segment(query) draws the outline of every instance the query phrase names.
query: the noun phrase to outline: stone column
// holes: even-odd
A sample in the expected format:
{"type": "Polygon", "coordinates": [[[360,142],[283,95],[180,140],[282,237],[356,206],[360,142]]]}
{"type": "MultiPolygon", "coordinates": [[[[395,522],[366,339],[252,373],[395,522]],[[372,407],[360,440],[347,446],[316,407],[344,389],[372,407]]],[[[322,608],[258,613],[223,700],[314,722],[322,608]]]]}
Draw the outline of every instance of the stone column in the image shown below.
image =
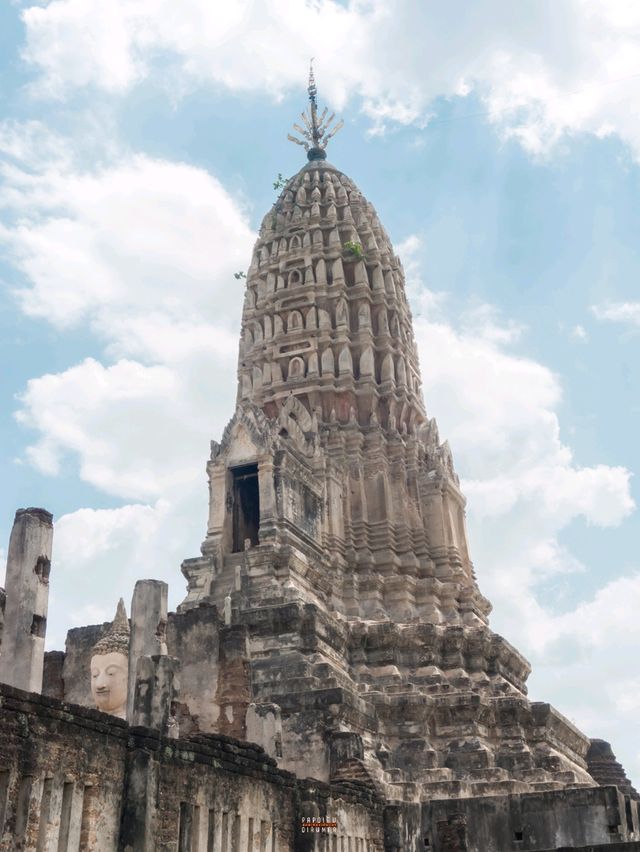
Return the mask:
{"type": "Polygon", "coordinates": [[[53,515],[41,508],[29,508],[17,510],[10,538],[6,574],[6,600],[0,662],[0,682],[31,692],[40,693],[42,688],[44,653],[53,531],[53,515]]]}
{"type": "Polygon", "coordinates": [[[347,732],[335,731],[329,733],[328,739],[329,743],[330,765],[330,777],[332,777],[339,767],[350,759],[355,758],[362,760],[364,757],[362,738],[359,734],[352,732],[347,732]]]}
{"type": "Polygon", "coordinates": [[[207,538],[215,537],[219,537],[223,534],[226,515],[227,472],[224,466],[220,461],[213,460],[208,463],[207,468],[209,479],[209,513],[207,531],[207,538]]]}
{"type": "Polygon", "coordinates": [[[220,663],[216,701],[220,706],[221,710],[218,726],[218,732],[241,739],[246,739],[246,719],[247,709],[251,700],[251,691],[248,638],[248,628],[244,623],[221,627],[219,637],[219,657],[220,663]]]}
{"type": "Polygon", "coordinates": [[[130,623],[130,637],[128,669],[127,718],[131,724],[133,719],[136,676],[138,659],[143,656],[167,655],[166,634],[168,585],[164,582],[156,580],[138,580],[135,585],[131,606],[130,623]]]}
{"type": "Polygon", "coordinates": [[[162,735],[168,735],[172,720],[171,710],[176,690],[176,676],[178,669],[178,660],[167,655],[139,656],[137,663],[132,722],[133,725],[153,728],[160,731],[162,735]]]}
{"type": "Polygon", "coordinates": [[[125,783],[118,849],[128,852],[153,852],[158,849],[156,838],[157,819],[156,796],[158,781],[158,764],[151,753],[142,745],[142,738],[133,733],[131,747],[127,754],[126,765],[125,783]]]}
{"type": "Polygon", "coordinates": [[[467,821],[465,815],[459,813],[450,815],[446,820],[437,822],[437,835],[441,852],[467,852],[468,847],[467,842],[467,821]]]}
{"type": "Polygon", "coordinates": [[[276,496],[274,482],[274,470],[273,459],[270,455],[259,458],[258,469],[259,499],[260,503],[259,538],[261,544],[274,541],[276,534],[276,519],[277,515],[276,496]]]}
{"type": "Polygon", "coordinates": [[[246,716],[246,740],[259,744],[270,757],[277,758],[282,757],[282,722],[280,706],[274,703],[252,703],[248,706],[246,716]]]}

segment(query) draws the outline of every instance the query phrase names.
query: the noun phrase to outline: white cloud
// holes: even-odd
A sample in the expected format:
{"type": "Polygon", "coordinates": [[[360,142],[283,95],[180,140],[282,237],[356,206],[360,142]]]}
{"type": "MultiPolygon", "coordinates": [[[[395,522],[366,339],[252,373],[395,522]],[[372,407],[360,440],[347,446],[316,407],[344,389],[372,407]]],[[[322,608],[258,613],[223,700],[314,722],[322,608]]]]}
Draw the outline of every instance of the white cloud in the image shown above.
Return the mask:
{"type": "Polygon", "coordinates": [[[56,563],[59,570],[73,574],[79,573],[100,557],[116,554],[121,558],[125,556],[130,559],[146,561],[144,555],[152,544],[160,523],[168,515],[168,504],[161,500],[155,506],[138,504],[126,505],[117,509],[99,510],[84,508],[63,516],[56,523],[56,563]]]}
{"type": "Polygon", "coordinates": [[[80,86],[96,86],[111,94],[124,93],[148,78],[164,82],[174,96],[197,85],[214,83],[235,91],[266,92],[275,98],[301,85],[310,56],[316,56],[321,94],[340,110],[352,96],[361,99],[362,108],[373,120],[373,132],[382,132],[387,123],[423,125],[429,121],[435,97],[463,97],[475,90],[485,102],[487,117],[534,154],[545,153],[564,137],[581,132],[603,137],[616,133],[640,156],[640,117],[627,106],[636,99],[640,82],[640,15],[636,6],[623,0],[568,0],[564,3],[515,5],[504,0],[490,0],[476,5],[460,2],[428,6],[415,0],[352,0],[346,4],[330,0],[293,4],[284,0],[231,0],[223,5],[196,0],[176,4],[166,0],[55,0],[46,6],[32,5],[22,12],[27,34],[24,55],[39,71],[38,91],[61,98],[80,86]]]}
{"type": "Polygon", "coordinates": [[[550,694],[556,695],[555,704],[591,737],[601,737],[611,742],[614,752],[623,763],[628,776],[637,783],[640,773],[640,756],[635,749],[634,733],[640,708],[638,679],[634,675],[640,632],[637,614],[640,601],[640,575],[637,571],[607,583],[588,600],[571,611],[545,620],[542,628],[545,632],[544,642],[533,656],[534,667],[530,686],[534,698],[548,700],[550,694]]]}
{"type": "Polygon", "coordinates": [[[601,305],[594,305],[591,310],[598,319],[607,321],[616,322],[629,325],[633,327],[640,327],[640,302],[613,302],[601,305]]]}
{"type": "MultiPolygon", "coordinates": [[[[16,218],[0,232],[11,258],[30,283],[19,294],[25,312],[65,329],[89,321],[104,340],[113,342],[122,353],[148,348],[150,357],[156,356],[165,336],[169,349],[193,344],[177,341],[179,328],[186,322],[197,325],[198,346],[207,335],[207,327],[200,317],[215,303],[216,326],[224,330],[235,329],[239,316],[238,286],[234,289],[233,271],[247,263],[253,237],[241,209],[213,176],[193,166],[136,156],[122,157],[94,172],[84,172],[52,158],[34,175],[32,155],[22,166],[5,166],[0,174],[6,191],[4,205],[16,218]]],[[[221,346],[211,334],[212,347],[221,346]]]]}
{"type": "Polygon", "coordinates": [[[578,606],[575,610],[554,618],[552,625],[552,635],[547,636],[547,642],[566,636],[579,640],[586,645],[601,647],[616,644],[622,647],[640,644],[640,621],[637,614],[640,609],[640,573],[616,579],[599,589],[591,600],[578,606]]]}
{"type": "MultiPolygon", "coordinates": [[[[0,126],[0,151],[6,157],[19,163],[28,163],[36,169],[40,163],[54,162],[60,164],[69,163],[71,150],[68,140],[50,132],[42,123],[36,120],[32,120],[21,122],[13,120],[6,120],[0,126]]],[[[4,197],[0,203],[4,206],[10,205],[20,199],[16,194],[8,199],[4,197]]],[[[23,174],[19,182],[27,179],[27,175],[23,174]]],[[[13,171],[14,178],[18,178],[18,173],[13,171]]],[[[8,166],[4,165],[3,171],[8,170],[8,166]]]]}
{"type": "Polygon", "coordinates": [[[149,504],[129,504],[113,509],[81,509],[56,519],[55,526],[52,575],[53,594],[50,601],[47,647],[62,647],[67,629],[71,627],[101,622],[112,619],[118,599],[123,596],[128,611],[135,582],[140,578],[164,579],[169,585],[169,606],[174,609],[184,596],[184,586],[178,581],[180,564],[184,558],[198,555],[197,546],[204,536],[206,520],[206,491],[202,474],[203,466],[201,458],[199,468],[200,476],[188,491],[177,495],[167,488],[168,497],[149,504]]]}
{"type": "Polygon", "coordinates": [[[296,81],[293,68],[298,62],[298,73],[308,65],[311,45],[326,37],[324,54],[337,61],[341,50],[346,50],[361,19],[359,14],[343,8],[332,0],[292,5],[284,0],[272,0],[264,5],[242,0],[215,5],[197,0],[187,0],[178,6],[168,0],[114,0],[107,8],[95,0],[57,0],[45,7],[33,6],[24,10],[23,17],[27,30],[26,58],[40,67],[43,73],[41,85],[47,93],[59,96],[69,88],[96,85],[110,92],[122,92],[151,74],[154,69],[154,58],[160,51],[181,85],[200,80],[216,81],[235,90],[252,90],[258,85],[277,95],[296,81]]]}
{"type": "Polygon", "coordinates": [[[93,172],[80,169],[74,162],[73,145],[67,144],[65,158],[57,156],[63,146],[40,125],[22,126],[0,127],[0,146],[15,162],[1,166],[5,223],[0,229],[0,239],[26,284],[16,294],[24,313],[43,319],[59,330],[89,326],[111,363],[90,358],[62,372],[31,379],[20,398],[19,422],[35,431],[36,440],[27,450],[27,459],[43,472],[52,475],[77,464],[80,478],[108,493],[124,499],[151,500],[186,491],[199,479],[210,438],[219,432],[232,412],[242,287],[233,277],[233,271],[247,265],[254,237],[242,210],[214,177],[193,166],[122,154],[93,172]]]}
{"type": "Polygon", "coordinates": [[[581,324],[577,324],[571,329],[570,334],[571,339],[582,343],[586,343],[589,339],[589,335],[585,329],[581,324]]]}
{"type": "Polygon", "coordinates": [[[640,712],[640,678],[634,677],[626,677],[616,683],[614,694],[614,698],[618,711],[625,715],[633,722],[635,722],[640,712]]]}
{"type": "Polygon", "coordinates": [[[27,456],[33,465],[46,474],[56,475],[65,467],[77,464],[80,478],[112,495],[126,499],[155,499],[164,495],[181,493],[199,481],[210,438],[221,429],[233,410],[234,366],[232,359],[220,360],[203,350],[197,356],[170,366],[160,365],[147,366],[131,360],[121,360],[107,367],[91,358],[63,372],[30,380],[20,399],[19,421],[36,432],[39,438],[27,449],[27,456]]]}

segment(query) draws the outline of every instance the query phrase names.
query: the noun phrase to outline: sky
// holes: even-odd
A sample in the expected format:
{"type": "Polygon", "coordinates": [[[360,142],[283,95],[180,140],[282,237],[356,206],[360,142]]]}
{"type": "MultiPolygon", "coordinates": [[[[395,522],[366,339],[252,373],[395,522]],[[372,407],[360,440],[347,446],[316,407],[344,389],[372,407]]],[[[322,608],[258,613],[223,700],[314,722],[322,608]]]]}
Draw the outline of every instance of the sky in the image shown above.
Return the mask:
{"type": "Polygon", "coordinates": [[[207,513],[206,458],[232,414],[243,283],[233,273],[247,269],[259,222],[275,200],[274,181],[304,166],[304,152],[285,137],[305,106],[309,58],[313,56],[320,100],[345,119],[345,128],[330,142],[330,161],[350,176],[375,206],[404,264],[419,349],[427,410],[450,443],[465,495],[472,556],[481,590],[494,603],[491,625],[532,661],[529,697],[550,702],[589,735],[609,740],[633,781],[640,785],[640,677],[637,666],[640,637],[640,492],[636,473],[640,468],[640,206],[640,6],[633,0],[493,0],[436,2],[401,0],[225,0],[109,0],[13,1],[0,6],[0,559],[4,563],[15,508],[36,504],[55,513],[47,647],[62,649],[67,628],[111,619],[120,595],[129,603],[136,578],[153,577],[169,581],[172,608],[185,596],[180,562],[199,553],[207,513]]]}

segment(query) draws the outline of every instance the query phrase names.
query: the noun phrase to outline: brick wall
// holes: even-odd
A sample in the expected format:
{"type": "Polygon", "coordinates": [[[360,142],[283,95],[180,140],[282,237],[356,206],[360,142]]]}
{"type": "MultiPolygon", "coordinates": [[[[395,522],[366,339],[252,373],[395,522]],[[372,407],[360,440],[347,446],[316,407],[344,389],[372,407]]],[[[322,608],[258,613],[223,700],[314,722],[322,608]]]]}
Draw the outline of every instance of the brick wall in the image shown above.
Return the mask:
{"type": "Polygon", "coordinates": [[[217,734],[198,734],[183,740],[168,740],[150,729],[130,727],[122,720],[50,697],[22,692],[3,685],[0,689],[0,850],[69,850],[157,852],[284,852],[322,848],[382,852],[383,804],[374,793],[355,784],[331,785],[301,780],[282,770],[260,747],[217,734]],[[320,845],[317,837],[301,830],[303,815],[338,823],[326,845],[320,845]]]}

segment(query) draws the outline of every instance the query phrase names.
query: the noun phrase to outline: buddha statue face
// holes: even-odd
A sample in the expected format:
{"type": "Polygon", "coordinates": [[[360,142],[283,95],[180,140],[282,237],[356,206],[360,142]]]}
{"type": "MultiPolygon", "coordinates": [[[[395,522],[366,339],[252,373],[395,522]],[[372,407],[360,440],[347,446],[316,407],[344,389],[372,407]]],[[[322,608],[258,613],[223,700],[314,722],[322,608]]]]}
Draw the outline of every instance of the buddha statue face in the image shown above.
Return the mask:
{"type": "Polygon", "coordinates": [[[130,629],[123,600],[120,598],[114,620],[93,648],[90,666],[91,690],[96,707],[103,712],[109,713],[126,720],[127,710],[128,670],[128,657],[130,629]]]}
{"type": "Polygon", "coordinates": [[[97,708],[102,711],[126,719],[127,686],[128,674],[128,659],[126,655],[117,651],[111,651],[103,654],[94,654],[91,660],[91,692],[97,708]]]}

